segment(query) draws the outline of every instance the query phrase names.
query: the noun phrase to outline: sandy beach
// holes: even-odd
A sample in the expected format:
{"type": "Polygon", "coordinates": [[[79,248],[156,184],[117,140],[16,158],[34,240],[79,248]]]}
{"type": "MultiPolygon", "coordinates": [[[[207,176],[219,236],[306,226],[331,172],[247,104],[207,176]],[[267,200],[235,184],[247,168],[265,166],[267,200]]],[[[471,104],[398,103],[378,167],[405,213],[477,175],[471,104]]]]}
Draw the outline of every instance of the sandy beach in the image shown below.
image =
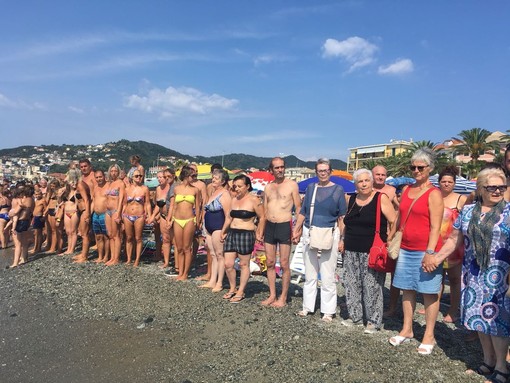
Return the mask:
{"type": "MultiPolygon", "coordinates": [[[[401,318],[384,321],[385,329],[373,335],[363,334],[363,327],[343,327],[337,317],[331,324],[323,323],[317,313],[306,318],[299,318],[294,315],[301,307],[301,285],[291,285],[291,302],[283,309],[266,308],[259,305],[268,292],[264,276],[254,276],[249,282],[246,301],[236,305],[224,301],[220,295],[197,287],[198,281],[176,282],[166,276],[156,263],[146,262],[138,269],[122,265],[109,268],[91,263],[73,264],[70,258],[53,255],[38,258],[16,269],[5,269],[12,257],[11,249],[0,250],[0,294],[1,358],[0,374],[2,382],[321,382],[482,382],[481,377],[465,375],[465,369],[477,367],[481,360],[481,352],[478,342],[464,342],[464,329],[438,321],[436,334],[438,345],[431,356],[421,356],[416,352],[418,339],[396,348],[390,345],[387,340],[399,330],[401,318]]],[[[415,338],[419,339],[423,332],[423,317],[416,313],[415,338]]],[[[339,283],[339,315],[343,300],[342,287],[339,283]]]]}

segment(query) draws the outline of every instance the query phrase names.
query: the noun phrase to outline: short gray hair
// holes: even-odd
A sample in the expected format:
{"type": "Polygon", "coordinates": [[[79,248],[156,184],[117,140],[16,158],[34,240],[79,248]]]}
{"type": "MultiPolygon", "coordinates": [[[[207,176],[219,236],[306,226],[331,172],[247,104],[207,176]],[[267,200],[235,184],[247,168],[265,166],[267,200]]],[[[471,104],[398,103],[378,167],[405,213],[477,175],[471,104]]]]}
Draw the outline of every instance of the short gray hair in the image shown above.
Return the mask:
{"type": "Polygon", "coordinates": [[[222,185],[223,186],[224,186],[228,183],[229,179],[229,176],[227,172],[223,169],[217,169],[213,171],[212,176],[217,176],[220,178],[222,185]]]}
{"type": "Polygon", "coordinates": [[[358,177],[365,173],[368,174],[370,180],[373,184],[373,176],[372,171],[369,170],[365,168],[363,168],[356,170],[353,174],[353,182],[356,183],[357,183],[358,179],[358,177]]]}
{"type": "Polygon", "coordinates": [[[413,154],[411,158],[411,163],[416,162],[414,161],[422,162],[426,163],[429,167],[431,171],[434,169],[434,166],[436,155],[431,149],[427,148],[421,148],[416,150],[413,154]]]}
{"type": "Polygon", "coordinates": [[[331,172],[331,167],[330,160],[327,158],[321,158],[316,162],[315,167],[316,172],[317,170],[318,165],[323,164],[329,165],[328,166],[328,167],[331,172]]]}

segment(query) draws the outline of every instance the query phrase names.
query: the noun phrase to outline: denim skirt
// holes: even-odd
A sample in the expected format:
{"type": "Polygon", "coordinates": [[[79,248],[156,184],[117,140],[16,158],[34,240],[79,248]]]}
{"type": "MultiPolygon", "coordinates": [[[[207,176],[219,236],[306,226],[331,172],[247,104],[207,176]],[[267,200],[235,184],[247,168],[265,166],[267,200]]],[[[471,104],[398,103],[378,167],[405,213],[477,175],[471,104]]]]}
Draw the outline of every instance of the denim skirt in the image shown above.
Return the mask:
{"type": "Polygon", "coordinates": [[[441,288],[443,267],[442,264],[435,269],[432,273],[425,272],[422,267],[422,260],[425,254],[425,251],[411,251],[403,249],[400,249],[400,251],[392,284],[394,287],[406,290],[413,290],[420,293],[431,294],[435,294],[440,292],[441,288]]]}

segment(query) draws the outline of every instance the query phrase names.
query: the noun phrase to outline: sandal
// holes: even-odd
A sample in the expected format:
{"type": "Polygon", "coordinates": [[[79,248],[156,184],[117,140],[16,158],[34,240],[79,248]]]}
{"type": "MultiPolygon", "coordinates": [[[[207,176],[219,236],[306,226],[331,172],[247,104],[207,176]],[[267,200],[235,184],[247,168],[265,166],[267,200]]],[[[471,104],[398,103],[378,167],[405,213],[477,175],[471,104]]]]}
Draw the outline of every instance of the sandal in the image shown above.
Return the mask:
{"type": "Polygon", "coordinates": [[[434,349],[435,343],[433,344],[425,344],[421,343],[417,350],[418,350],[418,353],[422,355],[430,355],[434,349]]]}
{"type": "Polygon", "coordinates": [[[311,313],[308,310],[304,309],[300,311],[295,314],[297,316],[302,317],[306,317],[311,313]]]}
{"type": "Polygon", "coordinates": [[[231,291],[228,292],[223,295],[223,299],[227,299],[229,300],[235,296],[236,294],[236,292],[229,292],[231,291]]]}
{"type": "Polygon", "coordinates": [[[389,343],[394,346],[399,346],[404,343],[408,342],[412,339],[410,338],[398,335],[395,336],[390,338],[389,339],[389,343]]]}
{"type": "Polygon", "coordinates": [[[322,318],[322,321],[327,323],[331,323],[333,320],[333,315],[331,314],[324,314],[322,318]]]}
{"type": "Polygon", "coordinates": [[[482,376],[489,376],[493,374],[495,369],[495,366],[489,366],[488,364],[484,363],[483,363],[474,370],[467,370],[466,373],[469,374],[475,373],[482,376]]]}
{"type": "Polygon", "coordinates": [[[245,299],[245,294],[241,294],[243,295],[234,295],[230,300],[229,299],[230,303],[236,304],[239,303],[245,299]]]}
{"type": "Polygon", "coordinates": [[[498,370],[494,369],[494,372],[489,376],[487,378],[490,382],[495,383],[506,383],[510,377],[510,373],[504,373],[498,370]],[[498,376],[502,377],[503,379],[504,380],[499,379],[498,376]]]}

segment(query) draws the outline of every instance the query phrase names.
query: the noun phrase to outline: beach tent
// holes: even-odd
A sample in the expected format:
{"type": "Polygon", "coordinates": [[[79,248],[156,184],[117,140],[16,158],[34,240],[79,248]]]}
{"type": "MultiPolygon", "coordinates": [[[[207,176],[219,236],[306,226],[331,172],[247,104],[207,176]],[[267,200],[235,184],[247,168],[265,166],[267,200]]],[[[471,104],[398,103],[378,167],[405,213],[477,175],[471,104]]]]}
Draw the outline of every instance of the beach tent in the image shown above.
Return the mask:
{"type": "MultiPolygon", "coordinates": [[[[343,178],[336,176],[331,176],[330,179],[333,182],[343,187],[344,191],[347,193],[354,193],[355,191],[355,185],[351,182],[343,178]]],[[[318,182],[318,177],[311,177],[313,178],[306,179],[298,183],[299,191],[299,193],[304,194],[309,184],[318,182]]]]}
{"type": "Polygon", "coordinates": [[[246,175],[251,179],[253,189],[259,191],[263,191],[266,185],[274,180],[274,176],[270,173],[266,171],[256,171],[258,172],[253,172],[246,175]]]}

